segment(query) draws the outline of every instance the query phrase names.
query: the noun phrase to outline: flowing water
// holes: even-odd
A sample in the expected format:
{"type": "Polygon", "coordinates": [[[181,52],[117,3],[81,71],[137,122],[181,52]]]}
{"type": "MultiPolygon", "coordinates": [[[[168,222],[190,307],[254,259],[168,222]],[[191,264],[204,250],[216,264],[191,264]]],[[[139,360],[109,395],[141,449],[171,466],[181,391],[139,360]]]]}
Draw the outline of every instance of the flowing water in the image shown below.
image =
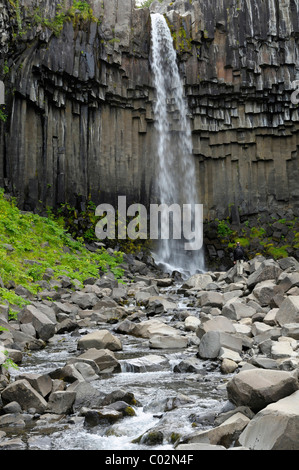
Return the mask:
{"type": "Polygon", "coordinates": [[[163,15],[154,12],[151,16],[152,34],[152,52],[151,65],[156,93],[156,98],[154,104],[154,112],[157,135],[157,158],[158,164],[156,181],[159,203],[169,207],[174,204],[179,207],[172,220],[168,220],[168,211],[162,212],[160,237],[155,259],[169,271],[177,270],[183,273],[193,274],[204,269],[203,249],[186,248],[185,243],[193,238],[202,241],[202,228],[201,219],[202,215],[195,212],[195,207],[200,205],[197,200],[196,183],[196,171],[194,157],[192,153],[192,137],[191,130],[183,87],[178,68],[176,53],[173,46],[173,39],[165,19],[163,15]],[[165,240],[162,231],[166,228],[172,228],[169,233],[165,233],[165,240]],[[188,209],[189,213],[183,211],[188,209]]]}
{"type": "MultiPolygon", "coordinates": [[[[84,417],[77,412],[58,421],[49,422],[43,419],[43,415],[24,429],[16,427],[5,429],[9,437],[21,437],[27,444],[29,449],[52,450],[127,450],[170,450],[174,448],[171,439],[172,434],[184,435],[213,426],[203,418],[219,412],[227,400],[225,390],[227,380],[210,361],[201,361],[201,370],[197,372],[175,372],[174,367],[183,359],[196,357],[197,345],[191,343],[186,349],[168,350],[149,349],[148,339],[139,338],[129,335],[117,334],[114,328],[118,325],[97,324],[96,329],[110,329],[113,335],[118,336],[124,348],[115,354],[121,365],[121,372],[100,375],[99,379],[91,382],[91,386],[106,394],[120,389],[133,393],[138,405],[134,406],[135,416],[125,417],[113,424],[104,423],[93,428],[87,428],[84,424],[84,417]],[[133,372],[130,363],[130,359],[142,358],[149,355],[158,355],[163,357],[165,364],[153,371],[142,369],[138,372],[133,372]],[[147,432],[162,429],[164,437],[163,443],[149,446],[141,439],[138,443],[134,441],[147,432]]],[[[18,371],[10,371],[16,376],[25,373],[47,373],[64,366],[69,359],[81,354],[77,349],[78,336],[70,334],[54,335],[44,350],[34,351],[24,357],[18,371]]],[[[187,299],[178,297],[176,316],[182,311],[188,310],[187,299]]],[[[164,315],[162,319],[172,325],[174,312],[170,311],[168,320],[164,315]]],[[[91,329],[81,329],[80,335],[93,330],[91,329]]]]}

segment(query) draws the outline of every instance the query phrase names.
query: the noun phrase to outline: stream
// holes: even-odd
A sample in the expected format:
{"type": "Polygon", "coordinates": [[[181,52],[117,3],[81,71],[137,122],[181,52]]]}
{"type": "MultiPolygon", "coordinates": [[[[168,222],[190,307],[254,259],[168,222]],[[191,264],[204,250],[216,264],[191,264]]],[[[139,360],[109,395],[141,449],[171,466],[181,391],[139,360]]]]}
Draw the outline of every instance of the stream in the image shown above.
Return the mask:
{"type": "MultiPolygon", "coordinates": [[[[150,445],[142,443],[142,439],[138,442],[133,442],[146,432],[161,426],[164,433],[184,435],[200,430],[212,428],[210,417],[222,410],[226,401],[225,384],[230,377],[223,376],[216,365],[208,361],[202,361],[202,371],[182,373],[174,371],[175,366],[183,359],[197,356],[197,344],[192,345],[184,349],[172,350],[150,349],[146,339],[115,333],[116,324],[97,324],[97,329],[103,328],[108,329],[122,341],[123,349],[114,354],[121,364],[121,372],[100,375],[98,380],[91,381],[91,385],[106,394],[121,389],[133,393],[138,405],[134,406],[135,416],[128,416],[113,424],[108,423],[90,428],[84,426],[84,418],[77,413],[55,421],[36,419],[24,428],[14,427],[6,431],[10,438],[22,437],[29,450],[174,450],[173,441],[164,439],[162,444],[150,445]],[[128,363],[128,359],[143,357],[150,354],[159,355],[168,360],[165,365],[153,372],[145,371],[133,372],[128,363]]],[[[80,354],[77,348],[78,335],[69,333],[53,336],[45,349],[26,354],[18,370],[11,370],[11,374],[17,376],[23,373],[39,373],[44,374],[64,366],[68,360],[80,354]]],[[[168,294],[174,293],[180,300],[177,304],[176,318],[179,310],[188,310],[187,299],[175,293],[176,287],[172,286],[168,294]]],[[[169,313],[167,323],[172,322],[173,312],[169,313]]],[[[84,328],[80,333],[90,332],[93,330],[84,328]]]]}

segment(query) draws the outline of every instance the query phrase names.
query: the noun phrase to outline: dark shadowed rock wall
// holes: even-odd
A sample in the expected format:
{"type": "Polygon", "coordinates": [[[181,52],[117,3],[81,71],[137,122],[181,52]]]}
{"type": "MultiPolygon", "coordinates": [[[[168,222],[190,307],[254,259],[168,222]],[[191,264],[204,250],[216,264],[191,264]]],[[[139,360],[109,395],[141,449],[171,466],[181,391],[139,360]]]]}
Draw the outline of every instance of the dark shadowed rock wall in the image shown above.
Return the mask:
{"type": "MultiPolygon", "coordinates": [[[[59,35],[53,30],[59,1],[20,0],[17,12],[8,0],[0,0],[0,24],[1,66],[6,65],[6,74],[0,76],[6,83],[8,120],[0,129],[0,185],[5,184],[15,192],[24,208],[33,209],[39,201],[51,206],[67,201],[73,204],[81,197],[91,197],[94,202],[116,202],[117,195],[126,195],[129,202],[148,203],[155,198],[155,132],[152,108],[154,97],[150,64],[150,10],[134,8],[134,0],[90,0],[95,18],[89,21],[74,17],[65,22],[59,35]],[[40,17],[53,19],[51,27],[47,27],[40,17]]],[[[232,206],[237,208],[236,215],[291,208],[296,212],[299,207],[298,127],[299,118],[297,105],[292,103],[293,81],[299,78],[298,48],[299,22],[298,2],[291,0],[178,0],[171,2],[154,2],[150,9],[165,14],[173,36],[189,106],[196,166],[199,198],[205,206],[205,216],[210,219],[227,216],[232,206]]],[[[68,0],[64,3],[66,9],[73,4],[68,0]]],[[[175,130],[175,110],[173,124],[175,130]]]]}

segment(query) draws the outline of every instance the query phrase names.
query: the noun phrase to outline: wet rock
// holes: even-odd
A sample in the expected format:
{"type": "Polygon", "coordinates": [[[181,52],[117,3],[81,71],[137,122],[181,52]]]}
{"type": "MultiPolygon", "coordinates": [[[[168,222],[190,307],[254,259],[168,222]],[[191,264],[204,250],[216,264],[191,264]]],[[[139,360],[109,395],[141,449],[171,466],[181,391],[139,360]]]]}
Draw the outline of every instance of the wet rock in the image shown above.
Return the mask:
{"type": "Polygon", "coordinates": [[[152,320],[143,321],[138,324],[136,324],[132,332],[132,334],[138,337],[149,338],[155,335],[166,335],[164,336],[175,335],[175,337],[178,333],[177,329],[174,328],[159,320],[151,319],[152,320]]]}
{"type": "Polygon", "coordinates": [[[223,316],[217,316],[200,324],[200,325],[196,331],[196,335],[201,339],[203,335],[209,331],[218,331],[228,333],[233,333],[237,332],[232,321],[227,318],[223,316]]]}
{"type": "Polygon", "coordinates": [[[157,431],[154,430],[146,432],[140,439],[140,444],[143,444],[148,446],[152,446],[162,444],[164,439],[163,433],[161,431],[157,431]]]}
{"type": "Polygon", "coordinates": [[[88,349],[92,348],[99,349],[108,349],[112,351],[118,351],[122,349],[122,345],[120,340],[109,332],[109,331],[104,329],[102,330],[98,330],[81,337],[78,341],[78,349],[88,349]]]}
{"type": "Polygon", "coordinates": [[[90,408],[97,407],[101,406],[102,401],[105,395],[97,389],[91,384],[87,382],[79,382],[77,381],[69,386],[68,390],[75,393],[75,398],[72,404],[73,411],[76,412],[80,411],[84,407],[90,408]]]}
{"type": "Polygon", "coordinates": [[[299,296],[288,296],[282,303],[278,310],[275,318],[279,325],[282,326],[285,324],[292,323],[299,323],[299,296]]]}
{"type": "Polygon", "coordinates": [[[2,442],[0,442],[0,449],[3,450],[24,450],[26,449],[26,445],[22,440],[21,438],[16,438],[12,439],[9,439],[5,440],[2,442]]]}
{"type": "Polygon", "coordinates": [[[205,374],[205,372],[203,369],[202,365],[202,361],[194,357],[184,359],[174,366],[173,371],[176,373],[182,373],[191,372],[205,374]]]}
{"type": "Polygon", "coordinates": [[[230,447],[234,441],[238,438],[241,433],[250,421],[248,417],[239,412],[233,415],[218,426],[210,430],[197,432],[189,436],[185,436],[180,442],[189,444],[194,443],[207,443],[213,445],[222,445],[226,448],[230,447]]]}
{"type": "Polygon", "coordinates": [[[50,394],[46,410],[47,412],[57,414],[59,415],[72,413],[73,409],[73,406],[76,396],[75,392],[70,391],[60,391],[54,392],[50,394]]]}
{"type": "Polygon", "coordinates": [[[116,390],[115,390],[110,393],[106,394],[105,398],[102,401],[102,405],[106,406],[117,401],[124,401],[130,405],[134,405],[138,404],[133,393],[126,390],[118,389],[116,390]]]}
{"type": "Polygon", "coordinates": [[[28,381],[24,379],[20,379],[10,384],[2,391],[1,396],[4,403],[8,403],[14,401],[18,402],[21,406],[23,410],[27,410],[31,408],[35,408],[38,413],[43,413],[47,407],[47,403],[43,397],[32,387],[28,381]]]}
{"type": "Polygon", "coordinates": [[[29,437],[28,442],[27,440],[28,449],[31,450],[51,450],[52,446],[52,444],[51,437],[47,436],[31,436],[33,437],[29,437]]]}
{"type": "Polygon", "coordinates": [[[117,411],[122,413],[123,416],[135,416],[136,414],[134,408],[127,403],[123,401],[116,401],[118,402],[113,402],[113,403],[107,406],[107,408],[111,408],[117,411]]]}
{"type": "Polygon", "coordinates": [[[149,347],[155,349],[179,349],[186,348],[188,345],[188,337],[177,334],[178,335],[165,336],[167,335],[156,335],[152,336],[149,340],[149,347]]]}
{"type": "Polygon", "coordinates": [[[97,426],[102,423],[109,423],[111,424],[117,421],[123,417],[122,413],[118,411],[111,408],[105,407],[107,408],[101,408],[98,410],[91,410],[87,411],[85,415],[84,426],[89,427],[93,427],[97,426]]]}

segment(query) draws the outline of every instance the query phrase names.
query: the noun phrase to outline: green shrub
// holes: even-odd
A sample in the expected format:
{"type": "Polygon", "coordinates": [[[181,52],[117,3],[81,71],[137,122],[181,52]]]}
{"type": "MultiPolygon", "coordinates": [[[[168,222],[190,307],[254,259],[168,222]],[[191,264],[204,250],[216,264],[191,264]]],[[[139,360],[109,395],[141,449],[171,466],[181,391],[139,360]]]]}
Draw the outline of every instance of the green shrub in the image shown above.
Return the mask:
{"type": "Polygon", "coordinates": [[[122,277],[123,271],[119,266],[123,259],[123,255],[120,251],[111,255],[101,248],[94,252],[87,250],[83,242],[72,237],[63,226],[51,218],[41,216],[28,212],[20,212],[14,200],[8,200],[5,196],[2,188],[0,194],[0,277],[5,287],[0,289],[0,302],[8,301],[11,306],[22,306],[24,301],[6,288],[8,283],[22,286],[34,293],[38,292],[41,288],[39,283],[49,267],[53,270],[55,278],[66,274],[70,279],[76,279],[82,283],[88,276],[98,276],[109,269],[118,277],[122,277]]]}

